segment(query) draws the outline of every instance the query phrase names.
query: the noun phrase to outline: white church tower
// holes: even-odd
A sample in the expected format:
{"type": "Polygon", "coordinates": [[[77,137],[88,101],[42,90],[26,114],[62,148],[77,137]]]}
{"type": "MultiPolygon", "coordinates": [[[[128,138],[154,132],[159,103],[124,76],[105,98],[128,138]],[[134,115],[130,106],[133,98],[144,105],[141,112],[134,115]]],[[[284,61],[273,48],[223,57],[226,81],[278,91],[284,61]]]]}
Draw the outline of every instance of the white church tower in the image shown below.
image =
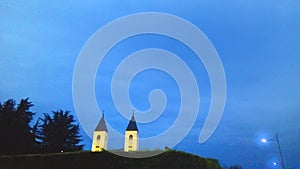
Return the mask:
{"type": "Polygon", "coordinates": [[[103,149],[105,150],[107,149],[108,133],[108,132],[105,120],[104,119],[104,114],[103,114],[95,130],[93,135],[92,148],[91,152],[99,152],[103,150],[103,149]]]}
{"type": "Polygon", "coordinates": [[[132,117],[125,132],[124,150],[125,152],[134,151],[138,151],[138,130],[134,116],[133,114],[132,117]]]}

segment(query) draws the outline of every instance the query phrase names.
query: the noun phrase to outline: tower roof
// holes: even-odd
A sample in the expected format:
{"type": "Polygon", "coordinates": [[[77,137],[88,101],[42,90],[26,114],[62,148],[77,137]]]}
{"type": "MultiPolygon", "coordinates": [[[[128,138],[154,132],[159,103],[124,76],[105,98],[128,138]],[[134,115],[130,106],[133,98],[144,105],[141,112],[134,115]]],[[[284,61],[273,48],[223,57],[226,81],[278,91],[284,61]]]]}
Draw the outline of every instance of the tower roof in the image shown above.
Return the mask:
{"type": "Polygon", "coordinates": [[[96,128],[95,127],[95,131],[104,131],[108,132],[105,120],[104,119],[104,114],[103,114],[96,128]]]}
{"type": "Polygon", "coordinates": [[[138,131],[138,130],[134,116],[133,114],[132,117],[127,127],[126,131],[138,131]]]}

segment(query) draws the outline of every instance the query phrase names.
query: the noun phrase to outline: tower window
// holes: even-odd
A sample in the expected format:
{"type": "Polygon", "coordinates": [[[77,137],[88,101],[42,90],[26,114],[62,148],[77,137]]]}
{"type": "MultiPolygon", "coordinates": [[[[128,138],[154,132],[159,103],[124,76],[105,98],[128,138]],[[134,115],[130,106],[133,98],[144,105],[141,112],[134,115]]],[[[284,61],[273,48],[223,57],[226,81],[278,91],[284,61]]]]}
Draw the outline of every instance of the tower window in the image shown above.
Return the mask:
{"type": "Polygon", "coordinates": [[[129,135],[129,144],[128,145],[129,149],[131,149],[133,145],[133,136],[131,135],[129,135]]]}
{"type": "Polygon", "coordinates": [[[97,140],[100,140],[101,136],[100,138],[100,135],[97,135],[97,140]]]}

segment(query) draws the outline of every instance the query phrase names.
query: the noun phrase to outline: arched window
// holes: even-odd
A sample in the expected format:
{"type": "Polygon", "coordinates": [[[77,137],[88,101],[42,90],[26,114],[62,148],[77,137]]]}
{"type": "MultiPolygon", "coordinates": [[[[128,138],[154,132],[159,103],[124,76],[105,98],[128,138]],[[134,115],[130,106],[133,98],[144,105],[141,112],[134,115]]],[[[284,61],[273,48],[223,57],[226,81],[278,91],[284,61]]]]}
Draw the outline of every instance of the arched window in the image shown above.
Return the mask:
{"type": "Polygon", "coordinates": [[[97,140],[100,140],[101,136],[100,138],[100,135],[97,135],[97,140]]]}
{"type": "Polygon", "coordinates": [[[133,144],[133,136],[131,135],[129,135],[129,146],[128,144],[129,148],[132,148],[133,144]]]}

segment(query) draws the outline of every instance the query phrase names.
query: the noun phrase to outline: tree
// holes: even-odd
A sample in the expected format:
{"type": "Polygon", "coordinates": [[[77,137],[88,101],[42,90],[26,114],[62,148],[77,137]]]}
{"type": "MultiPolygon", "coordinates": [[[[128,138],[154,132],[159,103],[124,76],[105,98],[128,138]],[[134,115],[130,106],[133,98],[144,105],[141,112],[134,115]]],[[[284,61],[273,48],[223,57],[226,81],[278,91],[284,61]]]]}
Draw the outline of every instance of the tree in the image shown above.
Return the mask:
{"type": "Polygon", "coordinates": [[[30,126],[34,113],[29,110],[33,105],[29,100],[28,98],[20,100],[20,103],[16,106],[15,100],[11,99],[8,100],[2,104],[0,102],[0,131],[1,135],[0,144],[0,152],[3,154],[12,154],[29,153],[33,151],[35,147],[35,137],[32,131],[32,127],[30,126]]]}
{"type": "Polygon", "coordinates": [[[230,166],[226,169],[243,169],[243,167],[239,165],[233,165],[231,166],[230,166]]]}
{"type": "Polygon", "coordinates": [[[53,115],[52,117],[48,114],[44,114],[44,118],[40,120],[43,122],[40,126],[40,130],[38,133],[38,139],[40,140],[40,144],[43,151],[48,152],[74,151],[81,150],[82,150],[83,145],[79,145],[80,140],[81,142],[79,131],[79,126],[78,124],[74,124],[75,121],[73,116],[72,115],[71,116],[69,111],[58,110],[60,111],[53,111],[53,115]]]}

